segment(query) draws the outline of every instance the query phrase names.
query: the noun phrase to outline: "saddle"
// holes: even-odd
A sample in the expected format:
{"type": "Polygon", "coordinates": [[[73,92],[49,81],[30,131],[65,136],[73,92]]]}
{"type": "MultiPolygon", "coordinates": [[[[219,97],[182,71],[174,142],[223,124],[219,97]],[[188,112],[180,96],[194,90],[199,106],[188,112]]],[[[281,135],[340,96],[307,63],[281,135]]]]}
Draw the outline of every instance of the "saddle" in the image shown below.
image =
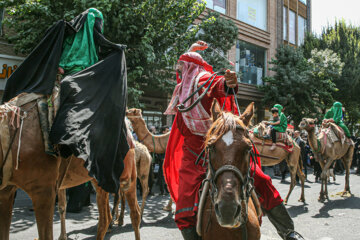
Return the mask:
{"type": "Polygon", "coordinates": [[[322,154],[325,150],[325,145],[326,147],[327,143],[331,143],[332,144],[336,142],[340,142],[343,146],[343,144],[354,145],[353,141],[345,135],[344,130],[340,127],[334,123],[327,123],[322,126],[319,136],[319,140],[321,141],[322,148],[321,150],[322,154]]]}

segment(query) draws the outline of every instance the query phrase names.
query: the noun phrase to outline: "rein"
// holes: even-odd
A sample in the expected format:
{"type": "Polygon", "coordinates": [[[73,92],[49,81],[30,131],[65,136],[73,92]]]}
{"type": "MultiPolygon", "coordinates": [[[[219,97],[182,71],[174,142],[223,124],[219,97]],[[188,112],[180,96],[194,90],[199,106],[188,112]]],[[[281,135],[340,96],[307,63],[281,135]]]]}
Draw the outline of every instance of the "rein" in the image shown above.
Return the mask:
{"type": "Polygon", "coordinates": [[[218,74],[224,74],[224,70],[213,73],[199,88],[198,88],[189,96],[184,100],[184,102],[176,106],[179,112],[187,112],[193,109],[202,99],[208,92],[218,74]],[[209,82],[209,84],[204,91],[199,97],[199,98],[194,101],[189,107],[185,107],[185,103],[187,102],[198,93],[201,89],[205,87],[209,82]]]}

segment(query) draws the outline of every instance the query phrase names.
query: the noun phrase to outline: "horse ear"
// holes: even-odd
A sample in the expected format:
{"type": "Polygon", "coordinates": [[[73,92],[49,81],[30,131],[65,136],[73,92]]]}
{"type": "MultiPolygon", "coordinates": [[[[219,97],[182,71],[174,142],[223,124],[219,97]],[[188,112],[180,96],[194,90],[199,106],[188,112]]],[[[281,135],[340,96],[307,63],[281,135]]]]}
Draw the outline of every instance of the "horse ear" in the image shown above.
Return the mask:
{"type": "Polygon", "coordinates": [[[251,103],[250,103],[246,109],[240,117],[240,118],[246,126],[248,126],[254,114],[254,102],[253,102],[251,103]]]}
{"type": "Polygon", "coordinates": [[[219,104],[217,100],[215,99],[214,98],[211,109],[212,119],[214,123],[218,118],[221,112],[221,109],[219,104]]]}

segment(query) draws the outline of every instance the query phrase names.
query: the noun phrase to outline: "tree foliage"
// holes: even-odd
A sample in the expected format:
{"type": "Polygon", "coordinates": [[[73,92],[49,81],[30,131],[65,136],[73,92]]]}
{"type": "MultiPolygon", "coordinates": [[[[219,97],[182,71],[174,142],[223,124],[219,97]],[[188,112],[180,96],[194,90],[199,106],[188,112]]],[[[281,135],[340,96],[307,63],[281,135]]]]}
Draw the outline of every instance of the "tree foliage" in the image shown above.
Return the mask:
{"type": "MultiPolygon", "coordinates": [[[[323,50],[330,49],[338,55],[344,64],[341,74],[337,76],[332,76],[332,80],[335,84],[338,91],[333,93],[333,97],[336,101],[340,101],[346,109],[347,113],[347,118],[345,119],[351,130],[353,130],[360,119],[360,103],[357,99],[357,95],[360,90],[360,30],[358,27],[346,24],[343,20],[337,22],[333,25],[323,29],[322,34],[318,37],[311,35],[307,36],[304,43],[303,48],[307,55],[311,54],[311,49],[315,47],[323,50]]],[[[332,105],[328,103],[328,108],[332,105]]]]}
{"type": "MultiPolygon", "coordinates": [[[[197,25],[189,28],[205,9],[205,4],[196,0],[121,0],[65,0],[61,1],[45,0],[0,0],[0,7],[5,7],[7,11],[6,24],[16,34],[8,36],[8,40],[14,44],[17,51],[26,54],[30,52],[42,38],[47,28],[60,19],[70,20],[86,9],[92,7],[98,8],[104,14],[104,35],[113,42],[127,45],[126,55],[128,70],[129,100],[131,105],[139,106],[139,97],[145,89],[171,90],[173,84],[173,68],[180,54],[190,47],[192,41],[200,36],[205,40],[209,42],[212,47],[221,51],[227,51],[233,43],[237,33],[232,22],[221,18],[215,14],[211,14],[197,25]],[[197,35],[199,29],[203,29],[204,35],[197,35]]],[[[215,57],[209,62],[221,64],[220,60],[215,57]]]]}
{"type": "Polygon", "coordinates": [[[263,103],[269,108],[276,103],[282,104],[285,108],[286,114],[291,116],[295,123],[299,123],[304,116],[317,116],[325,110],[328,103],[332,101],[332,93],[336,91],[335,85],[331,81],[332,77],[340,74],[342,68],[342,64],[336,54],[329,50],[323,51],[312,50],[313,57],[309,60],[305,58],[301,49],[297,49],[286,45],[282,45],[277,49],[276,58],[271,60],[270,64],[272,65],[271,70],[275,72],[275,76],[264,77],[264,85],[260,87],[264,94],[263,103]]]}

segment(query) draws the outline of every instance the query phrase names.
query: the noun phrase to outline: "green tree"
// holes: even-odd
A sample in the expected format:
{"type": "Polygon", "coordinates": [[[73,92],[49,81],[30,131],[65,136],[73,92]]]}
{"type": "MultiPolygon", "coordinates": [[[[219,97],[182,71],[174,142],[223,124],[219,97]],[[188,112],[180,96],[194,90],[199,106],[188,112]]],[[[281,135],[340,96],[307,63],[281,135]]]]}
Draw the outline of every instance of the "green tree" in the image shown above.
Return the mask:
{"type": "Polygon", "coordinates": [[[173,88],[174,80],[173,68],[180,54],[186,51],[194,40],[199,29],[204,29],[205,33],[204,38],[210,34],[215,35],[212,39],[206,38],[215,49],[228,50],[228,42],[233,43],[237,35],[233,33],[234,29],[224,23],[220,16],[217,20],[212,14],[196,26],[189,28],[205,9],[205,4],[196,0],[125,0],[121,1],[115,0],[65,0],[61,1],[45,0],[0,0],[0,7],[5,7],[8,15],[5,20],[7,26],[14,31],[16,35],[8,36],[8,40],[14,44],[17,51],[26,54],[30,52],[42,38],[47,28],[60,19],[70,20],[87,8],[94,7],[103,12],[104,18],[104,35],[111,41],[127,45],[126,55],[128,71],[129,99],[129,105],[139,106],[139,97],[145,89],[158,89],[168,91],[173,88]],[[214,42],[220,39],[224,42],[222,47],[214,42]],[[215,34],[212,24],[214,24],[219,28],[215,34]]]}
{"type": "Polygon", "coordinates": [[[263,102],[268,108],[277,103],[282,104],[285,108],[286,115],[290,115],[297,125],[304,116],[318,116],[326,108],[325,104],[332,101],[332,97],[331,93],[335,91],[335,86],[331,80],[331,76],[341,71],[342,65],[337,55],[330,51],[313,51],[314,57],[308,61],[304,56],[302,50],[285,45],[278,47],[275,57],[270,63],[272,66],[271,70],[275,72],[274,76],[264,77],[264,85],[260,87],[264,94],[263,102]]]}
{"type": "MultiPolygon", "coordinates": [[[[356,97],[360,89],[360,29],[357,27],[352,25],[346,24],[344,20],[335,22],[333,26],[327,26],[319,37],[313,36],[307,36],[302,47],[306,53],[307,58],[311,57],[311,51],[314,47],[323,50],[330,49],[338,55],[344,64],[341,74],[342,75],[334,76],[332,80],[335,84],[338,90],[332,94],[334,99],[341,102],[346,109],[347,113],[346,122],[349,125],[350,131],[353,131],[360,119],[360,103],[356,97]]],[[[330,108],[331,104],[326,106],[330,108]]]]}

